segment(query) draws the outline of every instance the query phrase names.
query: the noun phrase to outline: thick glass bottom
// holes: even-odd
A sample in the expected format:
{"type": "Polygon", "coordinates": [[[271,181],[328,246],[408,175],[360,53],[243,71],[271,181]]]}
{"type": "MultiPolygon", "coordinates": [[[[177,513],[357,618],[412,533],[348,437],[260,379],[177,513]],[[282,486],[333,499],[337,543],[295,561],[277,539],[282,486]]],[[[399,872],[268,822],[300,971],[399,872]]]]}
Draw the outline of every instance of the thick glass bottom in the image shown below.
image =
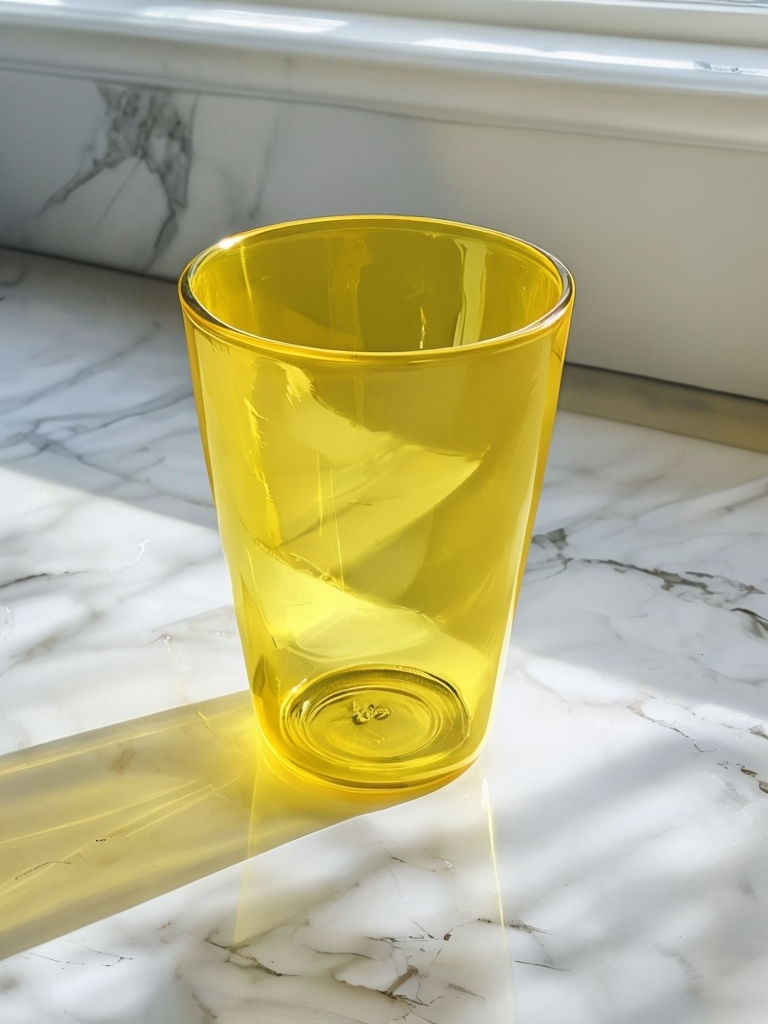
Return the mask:
{"type": "Polygon", "coordinates": [[[417,786],[457,774],[475,755],[470,745],[470,718],[463,701],[451,683],[415,669],[387,666],[362,666],[330,673],[310,681],[293,693],[281,712],[277,745],[279,752],[296,766],[326,781],[366,789],[396,789],[417,786]]]}

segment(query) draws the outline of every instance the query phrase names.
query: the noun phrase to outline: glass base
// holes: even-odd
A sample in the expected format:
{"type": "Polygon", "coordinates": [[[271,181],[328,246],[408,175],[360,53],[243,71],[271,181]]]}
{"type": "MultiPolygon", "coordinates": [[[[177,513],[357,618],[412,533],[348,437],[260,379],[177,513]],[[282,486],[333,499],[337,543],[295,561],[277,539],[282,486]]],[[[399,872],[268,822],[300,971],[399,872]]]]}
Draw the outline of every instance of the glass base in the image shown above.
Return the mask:
{"type": "Polygon", "coordinates": [[[281,713],[279,751],[296,766],[327,781],[358,788],[393,789],[417,786],[457,774],[472,758],[474,752],[470,747],[470,718],[462,699],[451,684],[430,674],[413,669],[388,666],[362,666],[339,671],[313,679],[293,694],[281,713]]]}

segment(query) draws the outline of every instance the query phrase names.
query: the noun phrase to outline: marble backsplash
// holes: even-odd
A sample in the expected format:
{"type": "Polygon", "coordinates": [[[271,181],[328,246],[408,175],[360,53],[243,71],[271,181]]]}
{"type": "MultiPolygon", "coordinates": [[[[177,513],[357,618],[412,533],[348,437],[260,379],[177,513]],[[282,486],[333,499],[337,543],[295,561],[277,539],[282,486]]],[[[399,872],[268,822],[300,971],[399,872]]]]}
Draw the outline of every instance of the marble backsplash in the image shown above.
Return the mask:
{"type": "MultiPolygon", "coordinates": [[[[356,211],[410,213],[492,223],[511,228],[518,211],[495,214],[480,194],[466,188],[466,178],[440,158],[441,151],[460,153],[468,148],[462,137],[472,128],[318,103],[219,95],[141,85],[0,71],[5,141],[0,167],[11,201],[0,212],[0,241],[12,246],[166,278],[176,277],[188,259],[220,237],[262,223],[356,211]]],[[[532,220],[516,230],[543,239],[532,220]]]]}
{"type": "MultiPolygon", "coordinates": [[[[171,279],[196,253],[226,235],[271,222],[354,212],[415,214],[488,225],[531,240],[561,257],[577,278],[578,298],[569,351],[570,362],[758,398],[768,398],[762,350],[765,234],[760,218],[768,160],[768,66],[728,78],[710,60],[680,61],[682,79],[644,78],[655,58],[633,53],[638,40],[613,40],[617,54],[579,52],[565,34],[541,34],[507,50],[536,53],[538,62],[493,51],[500,28],[486,25],[487,40],[458,38],[481,29],[401,18],[277,16],[274,8],[243,7],[226,39],[210,19],[236,15],[205,3],[165,8],[166,26],[155,8],[66,1],[40,6],[23,0],[2,7],[26,9],[24,26],[0,10],[0,245],[171,279]],[[71,29],[87,6],[87,29],[71,29]],[[544,66],[559,54],[568,68],[544,66]],[[269,18],[285,29],[278,41],[269,18]]],[[[594,36],[588,47],[604,51],[611,42],[594,36]]]]}
{"type": "Polygon", "coordinates": [[[225,234],[258,222],[266,175],[281,108],[281,103],[210,96],[147,86],[0,71],[0,82],[11,138],[2,159],[4,176],[14,201],[6,205],[0,217],[0,235],[13,246],[164,277],[176,276],[186,261],[200,249],[225,234]]]}

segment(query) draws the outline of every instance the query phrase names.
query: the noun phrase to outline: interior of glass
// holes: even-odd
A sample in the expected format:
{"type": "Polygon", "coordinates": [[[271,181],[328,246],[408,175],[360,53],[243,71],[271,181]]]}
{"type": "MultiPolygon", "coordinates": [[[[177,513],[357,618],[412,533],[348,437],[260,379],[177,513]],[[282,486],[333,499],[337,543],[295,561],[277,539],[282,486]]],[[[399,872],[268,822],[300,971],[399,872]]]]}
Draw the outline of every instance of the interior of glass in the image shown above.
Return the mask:
{"type": "Polygon", "coordinates": [[[389,222],[356,218],[348,221],[298,223],[225,241],[194,264],[185,283],[194,302],[212,318],[240,332],[288,344],[345,351],[406,352],[469,345],[523,329],[545,316],[561,299],[565,288],[558,269],[544,254],[522,242],[467,227],[411,221],[389,222]]]}

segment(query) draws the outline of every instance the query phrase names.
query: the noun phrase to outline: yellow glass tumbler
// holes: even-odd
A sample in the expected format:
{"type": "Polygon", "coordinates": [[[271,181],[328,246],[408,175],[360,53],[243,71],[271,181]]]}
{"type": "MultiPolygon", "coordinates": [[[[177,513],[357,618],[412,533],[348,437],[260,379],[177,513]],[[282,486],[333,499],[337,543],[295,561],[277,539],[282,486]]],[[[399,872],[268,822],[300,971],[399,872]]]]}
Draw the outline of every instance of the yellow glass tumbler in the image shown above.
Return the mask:
{"type": "Polygon", "coordinates": [[[198,256],[182,273],[180,291],[202,438],[254,703],[264,735],[279,755],[312,777],[359,790],[419,787],[452,777],[475,759],[486,732],[529,541],[552,429],[574,294],[572,278],[561,262],[528,243],[492,230],[432,219],[389,216],[346,216],[262,227],[224,240],[198,256]]]}

